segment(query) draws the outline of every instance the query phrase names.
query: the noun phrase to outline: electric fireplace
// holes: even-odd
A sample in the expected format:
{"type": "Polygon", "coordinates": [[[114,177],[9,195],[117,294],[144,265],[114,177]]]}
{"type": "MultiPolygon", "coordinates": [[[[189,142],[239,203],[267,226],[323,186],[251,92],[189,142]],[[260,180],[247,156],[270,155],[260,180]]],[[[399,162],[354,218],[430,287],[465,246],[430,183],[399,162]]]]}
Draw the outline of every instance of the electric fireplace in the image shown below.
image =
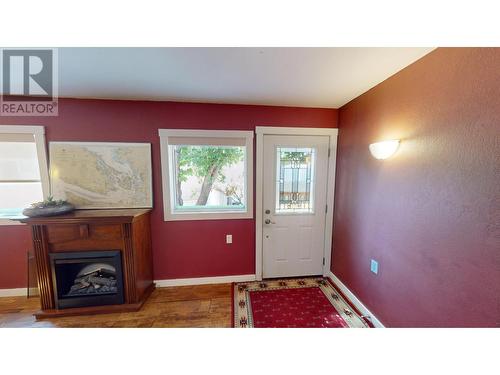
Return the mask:
{"type": "Polygon", "coordinates": [[[67,214],[55,216],[26,218],[19,220],[29,225],[31,229],[36,266],[41,309],[34,314],[39,319],[67,316],[138,311],[154,289],[150,229],[150,209],[114,209],[112,210],[76,210],[67,214]]]}
{"type": "Polygon", "coordinates": [[[123,304],[123,282],[120,250],[114,251],[98,251],[54,253],[50,254],[54,293],[56,308],[63,309],[65,308],[123,304]]]}

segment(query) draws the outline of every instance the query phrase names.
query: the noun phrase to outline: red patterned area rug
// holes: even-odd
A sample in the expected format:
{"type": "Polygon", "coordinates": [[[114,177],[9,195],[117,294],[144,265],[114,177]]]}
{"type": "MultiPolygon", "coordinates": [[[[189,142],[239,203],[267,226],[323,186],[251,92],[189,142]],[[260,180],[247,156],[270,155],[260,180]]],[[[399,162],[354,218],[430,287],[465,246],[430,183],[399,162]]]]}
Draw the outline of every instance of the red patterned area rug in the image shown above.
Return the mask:
{"type": "Polygon", "coordinates": [[[233,297],[233,327],[280,328],[365,328],[370,327],[350,306],[342,296],[335,289],[325,277],[312,278],[286,279],[257,282],[239,283],[234,284],[233,297]]]}

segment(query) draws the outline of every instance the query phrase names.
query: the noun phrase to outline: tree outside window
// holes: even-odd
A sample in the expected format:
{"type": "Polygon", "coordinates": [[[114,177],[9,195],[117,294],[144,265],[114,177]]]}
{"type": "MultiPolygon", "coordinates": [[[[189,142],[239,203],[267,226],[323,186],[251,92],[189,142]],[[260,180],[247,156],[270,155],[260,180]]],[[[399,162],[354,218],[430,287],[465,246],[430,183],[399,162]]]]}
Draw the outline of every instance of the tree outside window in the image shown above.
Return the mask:
{"type": "Polygon", "coordinates": [[[180,210],[196,207],[227,208],[239,208],[245,206],[244,185],[244,161],[245,153],[243,147],[231,146],[207,146],[185,145],[172,146],[175,163],[175,207],[180,210]]]}

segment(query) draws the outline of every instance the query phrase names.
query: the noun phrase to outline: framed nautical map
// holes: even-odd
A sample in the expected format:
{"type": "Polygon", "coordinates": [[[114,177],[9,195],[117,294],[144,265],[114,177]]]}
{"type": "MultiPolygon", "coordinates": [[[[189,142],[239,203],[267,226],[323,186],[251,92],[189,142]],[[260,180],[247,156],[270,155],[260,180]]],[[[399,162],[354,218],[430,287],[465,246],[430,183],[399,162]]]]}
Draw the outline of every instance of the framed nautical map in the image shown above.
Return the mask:
{"type": "Polygon", "coordinates": [[[65,199],[80,209],[119,208],[152,208],[152,186],[151,145],[147,143],[112,143],[90,142],[50,142],[49,146],[51,193],[55,199],[65,199]]]}

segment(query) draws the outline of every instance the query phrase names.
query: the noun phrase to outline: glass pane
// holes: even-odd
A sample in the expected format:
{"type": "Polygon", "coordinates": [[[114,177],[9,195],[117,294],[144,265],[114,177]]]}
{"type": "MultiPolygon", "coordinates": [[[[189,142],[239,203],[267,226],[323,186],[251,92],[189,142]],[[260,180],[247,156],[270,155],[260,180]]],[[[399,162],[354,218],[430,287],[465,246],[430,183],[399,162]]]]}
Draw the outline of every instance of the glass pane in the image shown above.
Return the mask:
{"type": "Polygon", "coordinates": [[[310,148],[277,147],[276,188],[276,213],[310,213],[314,212],[313,196],[314,188],[315,149],[310,148]]]}
{"type": "Polygon", "coordinates": [[[15,217],[21,215],[22,209],[29,207],[31,203],[38,202],[43,200],[43,196],[41,182],[11,183],[4,183],[0,182],[0,217],[15,217]]]}
{"type": "Polygon", "coordinates": [[[35,143],[31,142],[0,142],[0,181],[25,180],[40,180],[40,176],[35,143]]]}
{"type": "Polygon", "coordinates": [[[175,211],[212,211],[237,210],[244,211],[246,207],[245,164],[245,147],[235,146],[209,146],[187,145],[169,145],[173,163],[171,174],[174,186],[175,211]]]}

